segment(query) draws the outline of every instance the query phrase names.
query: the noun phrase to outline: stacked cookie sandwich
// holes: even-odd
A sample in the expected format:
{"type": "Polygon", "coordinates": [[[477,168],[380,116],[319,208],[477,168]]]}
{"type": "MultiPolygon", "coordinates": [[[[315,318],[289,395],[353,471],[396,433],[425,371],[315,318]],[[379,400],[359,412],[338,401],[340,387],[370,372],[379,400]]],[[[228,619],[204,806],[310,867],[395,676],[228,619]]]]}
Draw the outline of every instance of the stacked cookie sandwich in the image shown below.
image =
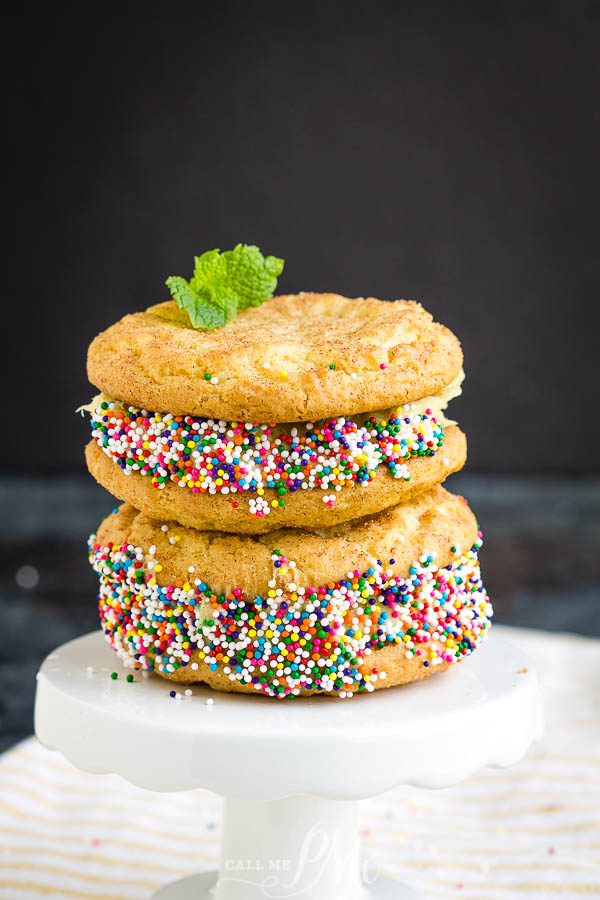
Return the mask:
{"type": "Polygon", "coordinates": [[[439,484],[466,461],[466,437],[444,414],[449,401],[461,391],[462,353],[456,337],[415,303],[308,293],[237,304],[217,327],[208,327],[200,289],[191,300],[184,287],[170,285],[175,299],[127,316],[94,339],[88,353],[88,376],[100,393],[89,406],[93,436],[85,451],[89,470],[100,483],[126,504],[106,518],[90,541],[90,559],[100,578],[100,615],[105,635],[126,666],[149,669],[174,682],[205,682],[216,688],[282,697],[326,692],[343,696],[413,681],[444,669],[473,651],[488,631],[491,607],[480,579],[477,552],[481,542],[476,523],[465,501],[444,490],[439,484]]]}

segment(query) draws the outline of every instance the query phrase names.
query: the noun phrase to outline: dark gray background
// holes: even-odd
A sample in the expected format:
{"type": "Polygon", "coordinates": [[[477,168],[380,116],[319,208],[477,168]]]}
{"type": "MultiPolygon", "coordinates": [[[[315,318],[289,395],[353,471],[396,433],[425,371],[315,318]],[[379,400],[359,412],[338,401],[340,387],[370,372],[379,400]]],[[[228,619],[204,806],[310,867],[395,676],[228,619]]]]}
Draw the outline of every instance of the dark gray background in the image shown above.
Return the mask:
{"type": "Polygon", "coordinates": [[[14,29],[15,63],[11,73],[19,108],[11,136],[18,144],[8,189],[15,195],[14,232],[17,240],[4,271],[18,333],[4,332],[12,386],[2,399],[8,412],[45,408],[53,419],[51,442],[32,439],[31,427],[18,428],[0,445],[4,464],[13,469],[81,469],[86,429],[72,411],[92,394],[84,374],[86,347],[94,334],[124,314],[168,297],[163,281],[168,274],[190,274],[194,253],[246,240],[287,259],[281,290],[331,290],[353,295],[418,298],[463,341],[468,378],[463,399],[454,408],[470,439],[470,467],[475,470],[590,470],[598,468],[598,417],[591,406],[598,352],[598,86],[598,4],[579,3],[458,4],[454,3],[253,3],[119,4],[118,11],[83,4],[29,17],[14,29]]]}
{"type": "Polygon", "coordinates": [[[448,487],[467,496],[484,532],[483,573],[499,622],[600,635],[600,488],[598,443],[599,277],[598,230],[599,4],[559,3],[474,4],[381,2],[196,3],[48,6],[45,13],[23,6],[10,25],[4,84],[11,107],[7,197],[12,204],[4,267],[2,439],[0,443],[0,614],[5,635],[0,656],[0,750],[30,732],[35,673],[44,655],[64,640],[97,627],[96,578],[86,561],[86,537],[116,502],[82,471],[86,425],[73,410],[92,395],[84,371],[86,346],[96,332],[124,314],[165,298],[165,276],[190,273],[194,253],[246,240],[288,260],[279,287],[422,299],[435,316],[455,330],[463,342],[468,377],[464,396],[451,407],[469,436],[469,467],[448,481],[448,487]]]}

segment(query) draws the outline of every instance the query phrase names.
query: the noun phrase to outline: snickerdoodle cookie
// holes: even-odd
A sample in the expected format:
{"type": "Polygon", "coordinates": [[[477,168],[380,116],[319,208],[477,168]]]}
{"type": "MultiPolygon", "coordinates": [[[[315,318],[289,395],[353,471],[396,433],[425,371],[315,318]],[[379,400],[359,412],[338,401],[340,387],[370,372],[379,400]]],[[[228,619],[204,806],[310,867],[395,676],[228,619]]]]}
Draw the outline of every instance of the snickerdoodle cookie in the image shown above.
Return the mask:
{"type": "Polygon", "coordinates": [[[88,351],[88,376],[92,384],[109,397],[148,411],[254,423],[311,421],[341,415],[351,415],[397,406],[438,393],[456,378],[462,367],[462,352],[457,338],[417,303],[403,300],[387,302],[371,298],[349,299],[336,294],[302,293],[271,298],[260,306],[244,310],[222,327],[211,331],[194,330],[187,313],[172,300],[124,317],[95,338],[88,351]]]}

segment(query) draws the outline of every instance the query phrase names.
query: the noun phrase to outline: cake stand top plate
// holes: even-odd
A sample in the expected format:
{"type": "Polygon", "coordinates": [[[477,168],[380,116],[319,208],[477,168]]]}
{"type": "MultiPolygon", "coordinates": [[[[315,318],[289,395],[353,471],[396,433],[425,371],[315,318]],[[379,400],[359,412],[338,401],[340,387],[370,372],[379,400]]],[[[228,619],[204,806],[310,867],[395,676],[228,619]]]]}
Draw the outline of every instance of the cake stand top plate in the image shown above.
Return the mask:
{"type": "Polygon", "coordinates": [[[37,738],[47,747],[58,750],[77,767],[93,773],[117,773],[138,786],[159,792],[206,788],[227,796],[274,798],[300,792],[347,800],[372,796],[404,783],[437,789],[457,783],[485,765],[506,766],[519,760],[541,732],[541,711],[537,676],[529,658],[493,634],[475,654],[448,670],[422,682],[342,700],[321,696],[280,701],[252,695],[218,693],[196,684],[191,697],[171,698],[171,689],[184,690],[156,676],[136,674],[133,684],[126,681],[127,673],[99,630],[64,644],[48,656],[38,674],[35,718],[37,738]]]}

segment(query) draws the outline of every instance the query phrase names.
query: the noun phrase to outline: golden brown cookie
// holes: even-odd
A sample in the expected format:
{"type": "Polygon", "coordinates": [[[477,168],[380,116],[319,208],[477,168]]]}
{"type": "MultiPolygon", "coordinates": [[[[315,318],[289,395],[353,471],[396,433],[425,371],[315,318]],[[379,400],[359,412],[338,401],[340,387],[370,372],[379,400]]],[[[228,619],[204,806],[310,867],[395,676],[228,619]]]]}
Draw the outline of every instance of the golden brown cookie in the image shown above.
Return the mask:
{"type": "Polygon", "coordinates": [[[345,695],[427,677],[473,651],[488,628],[491,609],[479,577],[477,524],[465,501],[438,486],[414,499],[373,516],[314,532],[285,529],[254,537],[197,531],[174,523],[160,523],[125,505],[105,520],[90,540],[91,560],[100,577],[100,611],[105,634],[127,666],[150,668],[167,679],[183,682],[204,681],[220,689],[260,691],[272,696],[326,692],[345,695]]]}
{"type": "Polygon", "coordinates": [[[410,301],[385,302],[372,298],[349,299],[335,294],[304,293],[274,297],[259,307],[245,310],[223,327],[210,332],[192,329],[187,314],[170,301],[124,317],[95,338],[88,351],[88,376],[91,382],[108,396],[148,410],[254,422],[295,422],[384,409],[434,394],[454,380],[462,367],[462,352],[457,338],[417,303],[410,301]]]}
{"type": "MultiPolygon", "coordinates": [[[[315,488],[286,495],[285,506],[271,507],[268,515],[261,517],[249,514],[252,496],[247,493],[225,494],[194,493],[169,481],[159,490],[154,486],[150,477],[134,472],[127,474],[91,440],[85,450],[88,470],[98,482],[115,496],[154,518],[173,520],[190,527],[247,534],[260,534],[280,527],[301,528],[325,527],[374,513],[396,504],[405,502],[445,480],[451,474],[461,469],[466,461],[466,437],[457,426],[450,425],[446,427],[443,446],[432,456],[412,457],[406,464],[411,479],[395,478],[384,464],[376,470],[373,480],[363,485],[354,483],[333,494],[315,488]],[[331,506],[323,501],[324,497],[332,497],[331,506]]],[[[276,490],[265,488],[264,497],[269,504],[278,496],[276,490]]]]}

